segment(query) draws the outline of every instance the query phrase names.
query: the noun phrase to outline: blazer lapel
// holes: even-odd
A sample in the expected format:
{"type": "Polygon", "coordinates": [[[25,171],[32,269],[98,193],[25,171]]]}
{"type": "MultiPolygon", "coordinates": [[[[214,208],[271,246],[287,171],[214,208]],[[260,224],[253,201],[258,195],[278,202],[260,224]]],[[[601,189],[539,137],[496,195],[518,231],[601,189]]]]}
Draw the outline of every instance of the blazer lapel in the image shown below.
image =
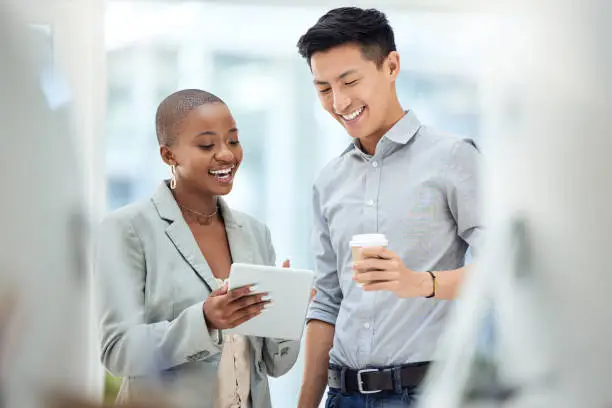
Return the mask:
{"type": "MultiPolygon", "coordinates": [[[[229,207],[223,199],[219,198],[219,202],[224,220],[232,257],[232,263],[253,263],[254,259],[253,252],[253,245],[252,238],[248,231],[240,221],[233,211],[229,207]]],[[[248,336],[248,340],[250,344],[252,352],[259,370],[259,376],[264,375],[260,373],[266,372],[261,359],[262,342],[261,338],[248,336]]]]}
{"type": "MultiPolygon", "coordinates": [[[[239,214],[233,212],[227,204],[222,198],[218,198],[222,216],[224,220],[233,263],[253,263],[254,259],[252,237],[239,218],[239,214]]],[[[252,371],[252,375],[265,376],[265,368],[262,358],[262,339],[258,337],[247,336],[258,370],[252,371]]],[[[252,376],[252,380],[256,378],[252,376]]]]}
{"type": "Polygon", "coordinates": [[[222,198],[219,198],[219,203],[224,221],[232,258],[232,263],[253,263],[252,238],[248,231],[232,211],[227,204],[222,198]]]}
{"type": "Polygon", "coordinates": [[[166,183],[164,181],[152,198],[161,218],[170,222],[165,232],[183,258],[188,262],[193,269],[206,283],[211,291],[216,290],[219,286],[212,273],[195,239],[166,183]]]}
{"type": "Polygon", "coordinates": [[[207,284],[212,291],[219,287],[194,237],[186,222],[184,220],[180,221],[176,221],[168,226],[165,232],[182,256],[191,266],[194,270],[207,284]]]}

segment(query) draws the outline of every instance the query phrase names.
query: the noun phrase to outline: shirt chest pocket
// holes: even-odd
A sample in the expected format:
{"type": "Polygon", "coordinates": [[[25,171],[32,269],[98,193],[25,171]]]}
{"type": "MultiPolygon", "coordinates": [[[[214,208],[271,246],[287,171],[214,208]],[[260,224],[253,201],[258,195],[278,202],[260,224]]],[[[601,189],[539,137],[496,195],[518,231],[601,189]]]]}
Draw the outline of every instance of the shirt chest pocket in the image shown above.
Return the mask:
{"type": "Polygon", "coordinates": [[[430,186],[424,185],[414,189],[410,189],[405,193],[398,192],[397,201],[393,202],[380,209],[382,210],[381,218],[385,224],[386,229],[392,231],[397,231],[401,240],[410,242],[416,240],[420,241],[425,240],[435,235],[437,230],[441,228],[448,228],[450,216],[444,194],[440,189],[430,186]]]}
{"type": "Polygon", "coordinates": [[[408,225],[413,228],[416,234],[422,235],[440,219],[444,211],[442,196],[437,189],[424,187],[418,190],[414,196],[409,198],[406,208],[406,221],[408,225]]]}

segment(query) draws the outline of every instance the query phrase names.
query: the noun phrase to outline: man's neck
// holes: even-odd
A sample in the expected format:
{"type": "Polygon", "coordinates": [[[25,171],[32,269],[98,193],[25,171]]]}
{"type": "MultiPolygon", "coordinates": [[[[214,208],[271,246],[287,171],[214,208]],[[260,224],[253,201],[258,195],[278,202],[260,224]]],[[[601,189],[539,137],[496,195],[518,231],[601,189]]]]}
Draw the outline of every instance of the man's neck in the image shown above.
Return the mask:
{"type": "Polygon", "coordinates": [[[375,154],[378,143],[382,138],[398,121],[402,119],[406,112],[398,102],[391,112],[389,114],[383,126],[381,127],[375,132],[363,138],[359,139],[360,144],[363,151],[371,155],[375,154]]]}

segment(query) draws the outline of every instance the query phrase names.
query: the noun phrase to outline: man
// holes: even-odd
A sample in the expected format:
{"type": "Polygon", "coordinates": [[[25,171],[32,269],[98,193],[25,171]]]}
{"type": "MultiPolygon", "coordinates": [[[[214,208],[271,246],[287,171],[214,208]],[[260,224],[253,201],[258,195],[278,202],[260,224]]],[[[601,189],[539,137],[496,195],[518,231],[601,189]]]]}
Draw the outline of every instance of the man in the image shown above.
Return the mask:
{"type": "Polygon", "coordinates": [[[343,126],[354,140],[344,153],[328,164],[315,183],[313,195],[314,219],[313,242],[317,268],[316,291],[308,316],[305,371],[299,402],[301,408],[317,408],[327,383],[329,387],[328,406],[357,407],[374,406],[408,406],[414,399],[429,362],[435,359],[436,343],[443,331],[445,316],[464,276],[467,247],[477,247],[481,231],[477,202],[478,151],[472,141],[440,134],[421,125],[414,113],[403,109],[397,97],[395,83],[401,66],[394,40],[394,34],[384,14],[377,10],[348,7],[331,10],[302,36],[298,44],[299,51],[309,64],[322,106],[343,126]],[[354,234],[383,233],[389,240],[388,248],[362,249],[363,261],[353,263],[349,242],[354,234]]]}

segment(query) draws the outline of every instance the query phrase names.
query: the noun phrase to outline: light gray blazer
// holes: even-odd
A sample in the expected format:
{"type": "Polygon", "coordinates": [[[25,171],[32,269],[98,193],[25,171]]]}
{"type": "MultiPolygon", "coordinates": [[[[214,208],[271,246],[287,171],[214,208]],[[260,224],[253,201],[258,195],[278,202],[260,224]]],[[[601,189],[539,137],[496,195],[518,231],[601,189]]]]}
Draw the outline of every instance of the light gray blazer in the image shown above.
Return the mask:
{"type": "MultiPolygon", "coordinates": [[[[212,407],[217,385],[217,368],[222,348],[222,335],[217,331],[208,331],[202,312],[203,302],[218,285],[198,245],[166,183],[162,183],[151,199],[125,207],[109,215],[102,223],[97,233],[94,258],[94,280],[101,336],[101,358],[106,369],[114,375],[124,377],[118,400],[122,401],[138,395],[148,396],[151,388],[169,398],[180,397],[184,406],[212,407]]],[[[251,374],[252,408],[267,408],[271,406],[267,376],[281,376],[294,365],[299,351],[299,342],[265,338],[249,337],[253,359],[251,374]]],[[[224,201],[220,200],[232,256],[234,262],[275,265],[275,255],[268,228],[251,217],[229,209],[224,201]]]]}

